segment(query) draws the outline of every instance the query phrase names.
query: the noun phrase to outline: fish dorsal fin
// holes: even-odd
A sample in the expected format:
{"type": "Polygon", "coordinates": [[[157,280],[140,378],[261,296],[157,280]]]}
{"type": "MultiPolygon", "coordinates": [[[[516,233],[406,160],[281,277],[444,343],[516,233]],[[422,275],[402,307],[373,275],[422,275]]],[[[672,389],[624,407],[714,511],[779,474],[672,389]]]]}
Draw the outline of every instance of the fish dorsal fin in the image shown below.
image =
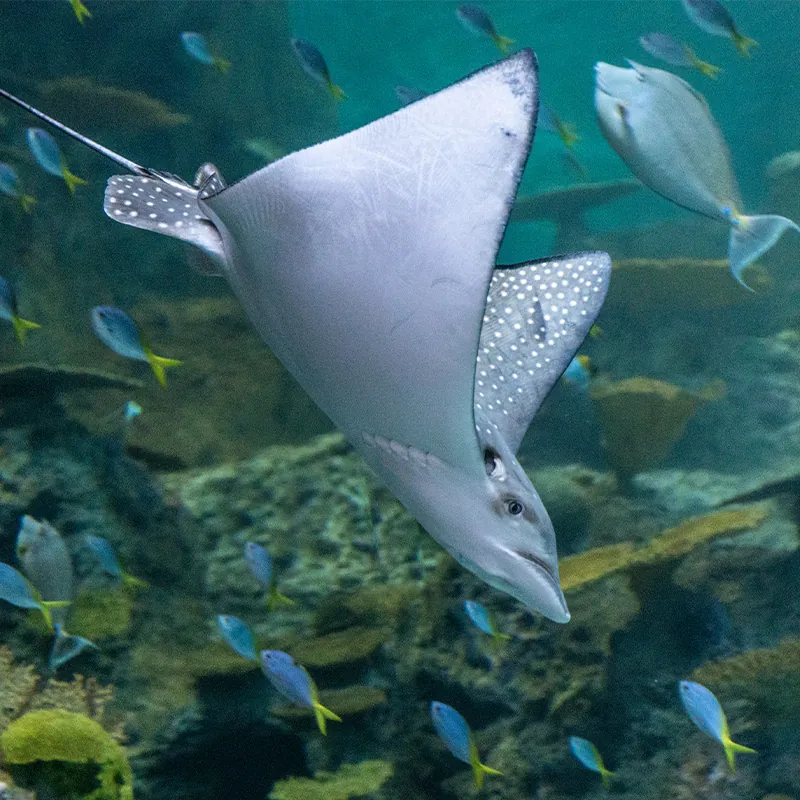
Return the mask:
{"type": "Polygon", "coordinates": [[[607,290],[610,274],[610,257],[603,252],[586,252],[495,269],[489,289],[477,358],[474,397],[476,416],[487,420],[499,430],[512,452],[516,452],[534,415],[579,348],[600,311],[607,290]]]}
{"type": "MultiPolygon", "coordinates": [[[[224,251],[221,238],[216,228],[198,205],[198,189],[171,175],[153,172],[151,177],[136,175],[119,175],[109,178],[105,194],[104,212],[114,220],[130,226],[168,235],[199,247],[216,261],[224,261],[224,251]]],[[[215,174],[206,177],[206,182],[215,180],[215,174]]]]}

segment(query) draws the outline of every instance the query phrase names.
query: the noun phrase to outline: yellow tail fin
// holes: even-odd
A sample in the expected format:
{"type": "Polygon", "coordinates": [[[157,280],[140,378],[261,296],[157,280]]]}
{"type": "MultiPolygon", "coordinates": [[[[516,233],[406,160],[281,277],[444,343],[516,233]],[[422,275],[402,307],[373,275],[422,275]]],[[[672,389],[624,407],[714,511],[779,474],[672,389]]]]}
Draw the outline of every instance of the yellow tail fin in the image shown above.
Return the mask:
{"type": "Polygon", "coordinates": [[[149,583],[137,577],[123,571],[121,574],[121,578],[124,586],[134,589],[147,589],[150,587],[149,583]]]}
{"type": "Polygon", "coordinates": [[[737,50],[742,57],[749,58],[750,56],[750,51],[753,47],[758,46],[758,42],[748,37],[741,34],[735,30],[732,36],[733,42],[737,50]]]}
{"type": "Polygon", "coordinates": [[[479,791],[483,784],[485,775],[502,775],[503,773],[480,762],[477,747],[470,735],[470,746],[469,755],[476,787],[479,791]]]}
{"type": "Polygon", "coordinates": [[[70,3],[77,19],[80,24],[83,24],[85,19],[92,17],[92,14],[80,0],[70,0],[70,3]]]}
{"type": "Polygon", "coordinates": [[[336,102],[340,102],[348,97],[347,96],[340,86],[336,85],[332,81],[328,80],[328,85],[329,91],[331,95],[336,102]]]}
{"type": "Polygon", "coordinates": [[[30,213],[30,212],[37,201],[35,197],[31,195],[21,194],[19,198],[22,208],[25,213],[30,213]]]}
{"type": "Polygon", "coordinates": [[[213,57],[213,64],[217,71],[223,74],[227,73],[232,66],[232,62],[219,57],[213,57]]]}
{"type": "Polygon", "coordinates": [[[610,779],[614,776],[615,773],[601,766],[600,771],[601,780],[603,787],[607,789],[610,783],[610,779]]]}
{"type": "Polygon", "coordinates": [[[276,584],[274,582],[270,585],[268,601],[268,610],[271,611],[280,605],[295,605],[294,601],[281,593],[277,588],[276,584]]]}
{"type": "Polygon", "coordinates": [[[78,185],[86,185],[87,181],[71,173],[65,164],[62,164],[62,176],[71,195],[73,196],[78,185]]]}
{"type": "Polygon", "coordinates": [[[49,629],[53,632],[54,628],[51,610],[53,608],[65,607],[70,605],[72,601],[40,601],[40,609],[42,614],[49,629]]]}
{"type": "Polygon", "coordinates": [[[22,318],[16,315],[12,315],[12,323],[17,337],[21,345],[25,345],[25,338],[28,330],[37,329],[41,327],[39,324],[22,318]]]}
{"type": "Polygon", "coordinates": [[[316,700],[313,703],[313,708],[318,726],[320,731],[323,735],[327,734],[326,720],[342,722],[341,718],[333,712],[328,709],[316,700]]]}
{"type": "Polygon", "coordinates": [[[728,763],[732,773],[735,773],[735,753],[742,753],[757,754],[757,751],[734,742],[727,736],[725,736],[722,741],[728,763]]]}
{"type": "Polygon", "coordinates": [[[155,375],[162,387],[166,387],[167,383],[166,376],[166,368],[182,365],[182,361],[158,356],[153,353],[148,346],[144,346],[144,351],[148,361],[155,375]]]}
{"type": "Polygon", "coordinates": [[[516,41],[512,39],[501,35],[497,33],[492,35],[493,41],[499,50],[503,55],[507,55],[510,51],[511,47],[516,41]]]}
{"type": "Polygon", "coordinates": [[[567,149],[571,149],[575,143],[581,139],[570,124],[562,123],[559,129],[559,135],[564,145],[567,149]]]}

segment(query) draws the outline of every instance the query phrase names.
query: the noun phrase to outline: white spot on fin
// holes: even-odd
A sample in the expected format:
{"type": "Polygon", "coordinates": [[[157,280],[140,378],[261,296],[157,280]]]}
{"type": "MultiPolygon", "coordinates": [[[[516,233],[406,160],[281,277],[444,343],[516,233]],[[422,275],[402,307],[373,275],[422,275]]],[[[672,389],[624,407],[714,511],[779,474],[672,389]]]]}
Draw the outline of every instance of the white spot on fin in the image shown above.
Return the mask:
{"type": "Polygon", "coordinates": [[[609,255],[601,252],[589,252],[521,264],[514,267],[496,269],[490,283],[477,358],[474,397],[476,416],[488,420],[501,432],[512,452],[516,452],[534,415],[579,348],[600,311],[608,286],[611,268],[609,255]]]}
{"type": "Polygon", "coordinates": [[[174,179],[128,175],[110,177],[105,193],[104,210],[112,219],[137,228],[158,232],[187,242],[200,248],[215,261],[224,263],[224,251],[221,238],[214,224],[207,218],[198,205],[198,189],[174,179]]]}

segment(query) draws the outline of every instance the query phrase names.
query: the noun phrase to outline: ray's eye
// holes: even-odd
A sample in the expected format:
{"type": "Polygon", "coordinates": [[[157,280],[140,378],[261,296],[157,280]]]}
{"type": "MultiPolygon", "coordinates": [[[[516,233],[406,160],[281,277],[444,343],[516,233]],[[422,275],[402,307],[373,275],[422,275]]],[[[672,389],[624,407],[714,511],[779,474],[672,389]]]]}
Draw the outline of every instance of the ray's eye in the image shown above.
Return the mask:
{"type": "Polygon", "coordinates": [[[521,515],[524,511],[524,505],[518,500],[514,498],[510,498],[505,501],[506,509],[509,514],[515,516],[521,515]]]}

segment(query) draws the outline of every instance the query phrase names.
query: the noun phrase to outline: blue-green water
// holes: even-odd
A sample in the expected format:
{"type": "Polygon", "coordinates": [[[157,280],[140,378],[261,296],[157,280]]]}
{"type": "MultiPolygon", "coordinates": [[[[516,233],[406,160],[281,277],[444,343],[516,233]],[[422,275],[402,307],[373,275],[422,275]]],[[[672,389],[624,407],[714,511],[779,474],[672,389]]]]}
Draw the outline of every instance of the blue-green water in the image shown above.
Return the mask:
{"type": "MultiPolygon", "coordinates": [[[[561,189],[544,204],[546,221],[511,222],[497,258],[501,265],[548,257],[560,249],[608,251],[613,265],[609,293],[595,330],[578,351],[592,360],[588,385],[559,380],[532,424],[518,454],[553,521],[571,622],[559,626],[466,571],[421,529],[263,344],[223,278],[201,274],[187,244],[117,224],[102,213],[106,180],[120,169],[61,133],[55,135],[71,171],[88,181],[74,192],[38,167],[24,139],[33,118],[9,103],[0,104],[0,155],[38,202],[28,213],[14,197],[0,196],[0,274],[15,288],[21,316],[41,324],[20,342],[0,319],[0,560],[24,571],[45,599],[71,601],[55,613],[70,634],[96,643],[51,672],[53,637],[39,614],[3,604],[0,622],[0,777],[14,797],[173,800],[356,798],[450,800],[477,794],[469,766],[452,757],[430,723],[429,703],[449,703],[467,719],[482,761],[504,774],[487,776],[481,794],[501,800],[619,797],[629,800],[797,800],[800,642],[797,509],[800,466],[799,235],[790,231],[746,274],[754,294],[736,284],[726,265],[727,229],[643,189],[605,206],[613,185],[632,176],[600,132],[594,114],[594,63],[635,61],[674,71],[704,95],[728,145],[746,212],[800,217],[797,127],[799,119],[798,2],[727,2],[739,29],[759,43],[749,59],[692,24],[678,1],[487,0],[482,6],[500,33],[537,52],[540,96],[580,136],[572,152],[586,173],[568,166],[560,137],[540,128],[519,187],[520,197],[561,189]],[[224,644],[216,617],[236,615],[253,631],[256,647],[290,652],[318,684],[320,701],[341,717],[322,736],[309,709],[287,702],[254,663],[224,644]],[[90,308],[115,305],[129,313],[156,354],[181,360],[161,389],[146,362],[122,358],[92,335],[90,308]],[[693,726],[678,697],[679,680],[699,681],[719,697],[734,741],[755,749],[728,768],[722,746],[693,726]],[[75,574],[67,597],[54,597],[16,542],[24,515],[52,524],[68,550],[47,569],[75,574]],[[719,80],[654,61],[636,40],[652,31],[670,34],[722,69],[719,80]],[[269,604],[270,589],[251,575],[243,550],[248,541],[269,549],[276,589],[293,602],[269,604]],[[607,788],[569,754],[569,736],[590,738],[614,773],[607,788]],[[87,535],[110,541],[124,571],[147,583],[126,582],[102,567],[87,535]],[[504,640],[495,640],[468,622],[463,601],[482,602],[504,640]],[[589,197],[584,183],[606,186],[577,216],[553,222],[566,197],[589,197]]],[[[198,165],[211,160],[230,184],[264,166],[258,147],[289,153],[347,133],[398,110],[398,84],[433,93],[498,60],[492,39],[468,32],[456,18],[458,2],[119,2],[86,0],[92,17],[79,25],[69,2],[1,1],[0,86],[136,163],[193,180],[198,165]],[[289,38],[314,42],[348,98],[340,103],[301,70],[289,38]],[[181,31],[202,32],[213,53],[232,62],[226,73],[192,59],[180,45],[181,31]]],[[[337,233],[375,222],[358,213],[338,220],[337,233]]],[[[320,291],[313,275],[297,275],[304,292],[320,291]]],[[[325,313],[347,316],[353,308],[331,302],[325,313]]]]}

